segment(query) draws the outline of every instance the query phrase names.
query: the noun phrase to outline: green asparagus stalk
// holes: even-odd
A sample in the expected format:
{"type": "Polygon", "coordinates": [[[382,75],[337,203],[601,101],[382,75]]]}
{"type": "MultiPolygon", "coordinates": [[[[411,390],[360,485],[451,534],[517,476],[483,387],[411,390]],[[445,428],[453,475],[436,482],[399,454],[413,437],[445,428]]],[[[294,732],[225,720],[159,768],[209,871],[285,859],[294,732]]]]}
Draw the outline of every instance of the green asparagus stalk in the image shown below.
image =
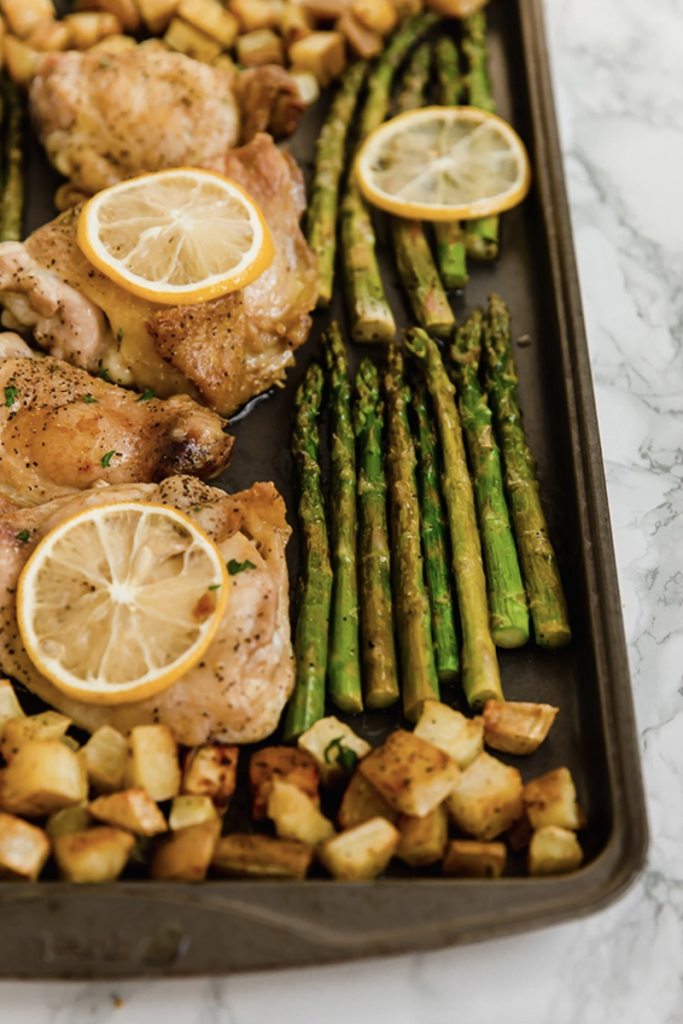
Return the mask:
{"type": "Polygon", "coordinates": [[[392,217],[392,234],[400,277],[408,295],[416,320],[429,333],[441,338],[450,338],[455,327],[455,319],[440,279],[424,230],[419,222],[392,217]]]}
{"type": "MultiPolygon", "coordinates": [[[[435,223],[437,261],[442,282],[447,289],[463,289],[469,280],[467,271],[465,238],[466,233],[460,222],[435,223]]],[[[460,72],[457,46],[451,36],[443,36],[437,43],[434,49],[439,103],[444,106],[456,106],[463,101],[465,86],[460,72]]]]}
{"type": "Polygon", "coordinates": [[[431,71],[431,44],[423,43],[414,50],[403,75],[400,89],[396,101],[396,110],[398,114],[421,108],[424,104],[431,71]]]}
{"type": "Polygon", "coordinates": [[[487,392],[502,452],[506,488],[537,644],[552,649],[566,645],[571,638],[567,607],[554,550],[548,536],[547,524],[541,503],[535,462],[527,443],[517,396],[517,377],[511,343],[511,319],[509,309],[498,296],[491,294],[488,317],[484,330],[487,392]]]}
{"type": "Polygon", "coordinates": [[[421,528],[427,584],[429,595],[437,674],[440,682],[452,681],[458,674],[460,666],[449,565],[448,528],[440,490],[436,435],[429,407],[429,396],[423,381],[419,379],[413,388],[413,407],[417,424],[418,481],[421,512],[421,528]]]}
{"type": "Polygon", "coordinates": [[[420,532],[420,513],[415,474],[416,457],[408,420],[409,389],[404,380],[403,355],[395,344],[389,349],[388,364],[384,379],[387,407],[388,438],[386,460],[390,499],[395,608],[401,658],[403,707],[405,716],[412,721],[418,719],[424,700],[440,698],[433,646],[430,607],[425,585],[420,532]]]}
{"type": "Polygon", "coordinates": [[[319,433],[317,423],[323,394],[324,376],[320,367],[312,363],[296,393],[295,402],[296,414],[292,440],[292,448],[299,490],[298,513],[303,536],[303,563],[294,642],[296,669],[295,687],[287,709],[284,731],[285,739],[289,741],[296,738],[324,716],[330,609],[333,577],[330,563],[328,538],[319,460],[319,433]]]}
{"type": "Polygon", "coordinates": [[[364,704],[371,709],[388,707],[398,699],[399,693],[392,606],[390,556],[386,510],[387,491],[383,454],[384,406],[380,399],[380,384],[378,370],[370,359],[363,359],[356,378],[357,399],[354,408],[354,425],[358,448],[358,504],[360,524],[358,553],[360,601],[361,653],[364,676],[364,704]]]}
{"type": "Polygon", "coordinates": [[[8,76],[3,76],[2,94],[5,123],[5,132],[2,175],[2,200],[0,212],[0,241],[21,241],[25,197],[23,141],[23,109],[21,96],[17,87],[8,76]]]}
{"type": "Polygon", "coordinates": [[[510,648],[522,646],[529,639],[529,619],[525,592],[504,490],[500,452],[493,433],[491,411],[479,380],[483,314],[478,309],[458,331],[451,349],[459,395],[459,408],[472,475],[488,588],[492,636],[498,646],[510,648]]]}
{"type": "Polygon", "coordinates": [[[467,465],[461,426],[454,398],[454,387],[447,374],[437,344],[421,329],[412,329],[406,333],[406,346],[420,366],[433,401],[443,456],[442,488],[447,510],[451,539],[452,561],[462,629],[462,679],[464,691],[470,707],[478,710],[490,699],[503,699],[495,647],[491,636],[485,577],[471,481],[467,465]]]}
{"type": "Polygon", "coordinates": [[[306,231],[307,240],[317,260],[319,276],[318,307],[329,306],[333,292],[334,270],[336,247],[336,230],[339,195],[339,182],[344,167],[346,142],[359,95],[365,76],[367,65],[366,61],[358,61],[349,67],[341,81],[316,144],[315,168],[307,214],[306,231]]]}
{"type": "Polygon", "coordinates": [[[463,102],[465,87],[460,71],[458,50],[455,42],[450,36],[444,35],[439,39],[434,48],[434,58],[436,70],[439,104],[445,106],[456,106],[463,102]]]}
{"type": "MultiPolygon", "coordinates": [[[[484,11],[478,11],[463,20],[463,37],[462,48],[468,63],[467,83],[469,104],[491,113],[496,113],[496,106],[488,73],[488,52],[486,36],[486,16],[484,11]]],[[[488,261],[497,258],[499,247],[499,219],[497,215],[470,221],[467,225],[466,243],[467,255],[474,259],[488,261]]]]}
{"type": "Polygon", "coordinates": [[[331,441],[330,448],[331,474],[331,545],[334,576],[328,664],[328,685],[331,700],[345,712],[359,712],[363,710],[360,667],[357,568],[357,539],[355,439],[351,410],[351,387],[347,353],[337,321],[333,321],[324,337],[324,351],[330,394],[331,441]]]}

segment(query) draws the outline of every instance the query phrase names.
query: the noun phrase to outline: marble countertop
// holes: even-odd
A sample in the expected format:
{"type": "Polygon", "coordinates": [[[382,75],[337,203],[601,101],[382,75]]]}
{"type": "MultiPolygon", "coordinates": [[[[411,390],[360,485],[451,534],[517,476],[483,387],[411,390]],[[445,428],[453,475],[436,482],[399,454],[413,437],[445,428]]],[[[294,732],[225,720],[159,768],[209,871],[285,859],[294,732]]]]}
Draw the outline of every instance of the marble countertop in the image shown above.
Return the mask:
{"type": "Polygon", "coordinates": [[[644,768],[652,842],[647,869],[627,895],[608,910],[584,920],[530,934],[436,953],[336,967],[224,979],[118,983],[0,983],[0,1024],[142,1024],[153,1018],[178,1024],[348,1024],[449,1024],[456,1020],[478,1022],[500,1013],[507,1024],[676,1024],[683,1021],[683,669],[683,255],[683,0],[544,0],[579,269],[593,369],[644,768]]]}

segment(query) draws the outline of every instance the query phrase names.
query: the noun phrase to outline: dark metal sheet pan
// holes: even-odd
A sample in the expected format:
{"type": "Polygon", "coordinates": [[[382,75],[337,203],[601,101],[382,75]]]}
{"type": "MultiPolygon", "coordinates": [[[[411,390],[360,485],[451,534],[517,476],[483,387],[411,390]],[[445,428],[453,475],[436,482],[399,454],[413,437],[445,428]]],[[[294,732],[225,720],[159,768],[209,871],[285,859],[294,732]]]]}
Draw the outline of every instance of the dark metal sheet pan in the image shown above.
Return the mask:
{"type": "MultiPolygon", "coordinates": [[[[101,978],[192,974],[285,967],[429,949],[527,930],[591,913],[615,900],[630,885],[645,860],[647,830],[629,676],[596,415],[545,44],[541,0],[492,0],[489,10],[492,79],[501,114],[515,125],[529,147],[534,169],[533,191],[523,206],[503,216],[502,256],[495,265],[475,267],[465,295],[453,298],[459,321],[494,290],[512,306],[515,336],[529,335],[531,344],[517,347],[521,399],[531,446],[539,462],[542,490],[567,589],[574,636],[569,648],[551,653],[534,646],[499,653],[507,698],[549,701],[562,709],[548,742],[530,759],[514,759],[527,779],[564,763],[570,767],[590,823],[582,838],[587,860],[580,872],[554,879],[505,878],[496,882],[449,880],[404,872],[372,883],[344,884],[320,878],[301,883],[224,881],[175,885],[134,880],[84,888],[52,880],[29,885],[0,883],[0,976],[19,978],[101,978]]],[[[291,516],[295,507],[287,442],[295,387],[313,355],[326,317],[318,314],[311,339],[299,353],[285,388],[260,400],[233,425],[237,440],[233,463],[221,483],[233,491],[270,478],[284,494],[291,516]]],[[[36,149],[30,163],[29,230],[49,219],[55,178],[36,149]]],[[[310,110],[291,148],[307,172],[323,110],[310,110]]],[[[385,712],[364,715],[353,725],[375,742],[396,724],[398,717],[385,712]]],[[[385,243],[382,258],[398,323],[406,324],[405,307],[385,243]]],[[[298,549],[296,535],[288,551],[293,582],[297,576],[298,549]]],[[[444,698],[462,708],[462,697],[455,687],[444,698]]]]}

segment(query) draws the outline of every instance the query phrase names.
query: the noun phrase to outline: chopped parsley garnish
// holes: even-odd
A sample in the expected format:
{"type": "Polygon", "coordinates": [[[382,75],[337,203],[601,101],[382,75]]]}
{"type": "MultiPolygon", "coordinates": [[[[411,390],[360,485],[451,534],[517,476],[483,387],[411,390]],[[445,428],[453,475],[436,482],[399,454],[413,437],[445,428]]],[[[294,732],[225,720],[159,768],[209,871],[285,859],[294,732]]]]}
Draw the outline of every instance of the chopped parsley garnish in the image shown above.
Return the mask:
{"type": "Polygon", "coordinates": [[[24,542],[30,541],[30,532],[28,529],[24,529],[15,535],[17,540],[24,542]]]}
{"type": "Polygon", "coordinates": [[[8,386],[4,388],[5,400],[5,407],[11,407],[17,399],[19,394],[18,389],[14,386],[8,386]]]}
{"type": "Polygon", "coordinates": [[[215,584],[209,585],[208,590],[211,591],[219,589],[221,586],[220,582],[215,584]]]}
{"type": "Polygon", "coordinates": [[[332,740],[324,750],[325,763],[338,762],[346,771],[351,772],[354,768],[358,759],[357,754],[349,748],[343,745],[343,737],[341,736],[332,740]],[[337,756],[331,756],[337,751],[337,756]]]}
{"type": "Polygon", "coordinates": [[[233,576],[249,569],[254,569],[257,567],[247,559],[241,563],[234,559],[231,559],[227,564],[228,573],[233,576]]]}
{"type": "Polygon", "coordinates": [[[101,464],[103,468],[107,468],[110,464],[112,457],[117,454],[115,450],[111,450],[104,455],[101,460],[101,464]]]}
{"type": "Polygon", "coordinates": [[[151,389],[145,388],[144,392],[136,400],[136,402],[148,401],[155,398],[155,392],[151,389]]]}
{"type": "Polygon", "coordinates": [[[91,395],[93,394],[88,393],[83,396],[83,401],[89,404],[92,403],[96,403],[98,400],[91,395]]]}
{"type": "Polygon", "coordinates": [[[116,338],[118,344],[120,344],[123,339],[124,335],[124,329],[120,327],[117,331],[116,338]]]}
{"type": "Polygon", "coordinates": [[[109,380],[108,369],[103,367],[100,367],[99,371],[99,376],[104,380],[108,382],[109,380]]]}

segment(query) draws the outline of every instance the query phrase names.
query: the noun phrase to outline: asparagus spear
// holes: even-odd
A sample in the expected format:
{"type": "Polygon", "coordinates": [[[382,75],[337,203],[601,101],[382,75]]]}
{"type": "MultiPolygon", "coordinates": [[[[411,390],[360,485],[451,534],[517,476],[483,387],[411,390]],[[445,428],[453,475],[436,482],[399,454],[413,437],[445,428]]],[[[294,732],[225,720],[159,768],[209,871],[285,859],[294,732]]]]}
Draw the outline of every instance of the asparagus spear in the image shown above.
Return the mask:
{"type": "Polygon", "coordinates": [[[415,475],[416,458],[407,415],[410,391],[404,380],[403,355],[395,344],[389,349],[388,364],[384,379],[387,407],[388,436],[386,460],[390,499],[395,606],[402,670],[402,690],[404,714],[411,721],[418,719],[423,702],[428,699],[439,699],[439,687],[433,649],[429,601],[425,587],[420,532],[420,514],[415,475]]]}
{"type": "Polygon", "coordinates": [[[406,333],[406,346],[420,366],[433,401],[443,456],[443,474],[442,487],[447,510],[451,538],[452,560],[462,628],[462,678],[464,691],[471,708],[480,709],[489,698],[503,700],[495,648],[491,635],[485,578],[471,482],[467,466],[460,422],[454,398],[454,387],[447,374],[437,344],[421,329],[412,329],[406,333]]]}
{"type": "Polygon", "coordinates": [[[449,566],[448,529],[440,490],[436,435],[429,407],[429,397],[423,381],[419,380],[413,388],[413,404],[417,425],[418,478],[425,566],[430,605],[437,674],[441,683],[456,678],[460,667],[449,566]]]}
{"type": "Polygon", "coordinates": [[[318,306],[328,307],[333,293],[334,268],[336,249],[336,230],[339,183],[344,166],[346,141],[360,90],[364,81],[367,65],[366,61],[358,61],[349,67],[342,79],[331,106],[329,113],[316,144],[315,169],[307,215],[306,232],[307,240],[318,262],[319,280],[318,306]]]}
{"type": "Polygon", "coordinates": [[[472,475],[488,586],[492,636],[498,646],[512,648],[525,644],[529,637],[529,619],[525,593],[504,491],[500,454],[491,426],[491,411],[478,378],[482,335],[482,312],[478,309],[457,332],[450,352],[455,364],[459,398],[459,408],[472,475]]]}
{"type": "Polygon", "coordinates": [[[553,648],[566,645],[571,638],[567,607],[554,551],[548,536],[547,525],[541,504],[535,462],[527,444],[517,397],[517,377],[511,344],[509,308],[498,296],[491,294],[488,317],[484,332],[485,347],[486,386],[502,453],[507,494],[537,643],[544,647],[553,648]]]}
{"type": "Polygon", "coordinates": [[[396,101],[396,110],[398,115],[407,111],[421,108],[424,104],[426,91],[429,83],[431,68],[431,47],[429,43],[423,43],[414,50],[402,79],[401,86],[396,101]]]}
{"type": "Polygon", "coordinates": [[[304,551],[299,603],[294,642],[296,666],[295,688],[287,709],[284,731],[286,741],[295,739],[324,715],[332,577],[324,503],[321,485],[321,472],[318,459],[319,437],[317,422],[322,399],[324,376],[320,367],[312,363],[297,391],[295,399],[296,418],[292,439],[292,448],[299,489],[298,512],[303,535],[304,551]]]}
{"type": "Polygon", "coordinates": [[[330,394],[331,441],[330,448],[331,472],[331,544],[334,575],[328,666],[329,693],[334,703],[344,711],[359,712],[363,710],[359,648],[359,620],[356,549],[357,540],[355,439],[351,415],[351,388],[347,353],[338,323],[333,321],[324,337],[324,351],[330,394]]]}
{"type": "MultiPolygon", "coordinates": [[[[491,113],[496,113],[496,106],[488,73],[488,53],[486,37],[486,16],[484,11],[477,11],[463,20],[463,37],[462,48],[468,63],[467,83],[469,104],[491,113]]],[[[467,222],[466,242],[467,255],[477,260],[492,260],[497,257],[499,245],[499,216],[492,216],[467,222]]]]}
{"type": "Polygon", "coordinates": [[[5,119],[5,137],[3,159],[3,176],[2,199],[0,215],[0,241],[19,241],[22,237],[22,228],[25,192],[23,168],[24,159],[22,141],[23,110],[21,96],[17,86],[5,75],[2,84],[2,96],[5,119]]]}
{"type": "MultiPolygon", "coordinates": [[[[437,246],[437,260],[442,282],[447,289],[463,289],[469,279],[467,271],[465,238],[466,233],[460,222],[435,223],[435,231],[437,246]]],[[[434,49],[438,89],[438,102],[444,106],[454,106],[462,102],[465,90],[463,81],[460,73],[457,46],[451,37],[443,36],[437,43],[434,49]]]]}
{"type": "Polygon", "coordinates": [[[357,398],[354,409],[354,425],[358,446],[358,503],[360,523],[358,556],[360,597],[361,654],[364,673],[364,701],[367,708],[382,708],[393,704],[399,696],[393,622],[389,545],[386,512],[386,485],[382,441],[384,417],[384,406],[380,399],[380,385],[378,370],[370,359],[363,359],[356,378],[357,398]]]}

